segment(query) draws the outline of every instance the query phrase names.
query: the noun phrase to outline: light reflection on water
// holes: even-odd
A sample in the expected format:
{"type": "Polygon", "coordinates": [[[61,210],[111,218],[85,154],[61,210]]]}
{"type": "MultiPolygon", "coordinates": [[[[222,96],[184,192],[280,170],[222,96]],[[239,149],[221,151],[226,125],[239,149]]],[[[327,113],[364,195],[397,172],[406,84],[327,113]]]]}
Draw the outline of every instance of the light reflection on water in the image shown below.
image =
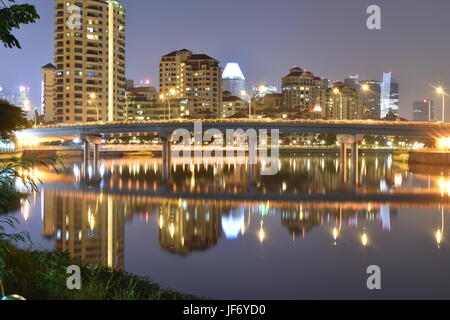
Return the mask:
{"type": "Polygon", "coordinates": [[[29,173],[45,181],[42,193],[31,197],[29,202],[24,201],[19,213],[23,222],[21,227],[29,231],[36,246],[70,252],[76,260],[105,265],[150,277],[165,287],[200,295],[224,298],[450,298],[450,263],[445,223],[450,187],[450,171],[431,167],[413,167],[393,161],[392,156],[362,157],[357,178],[351,179],[351,165],[343,171],[336,157],[315,156],[281,159],[281,170],[275,177],[249,173],[250,168],[227,158],[222,165],[210,163],[174,163],[168,183],[161,183],[162,168],[160,159],[118,159],[101,161],[98,168],[85,168],[79,163],[67,164],[67,172],[59,175],[40,168],[29,173]],[[383,276],[383,291],[375,293],[366,289],[366,268],[372,264],[380,265],[383,276]]]}

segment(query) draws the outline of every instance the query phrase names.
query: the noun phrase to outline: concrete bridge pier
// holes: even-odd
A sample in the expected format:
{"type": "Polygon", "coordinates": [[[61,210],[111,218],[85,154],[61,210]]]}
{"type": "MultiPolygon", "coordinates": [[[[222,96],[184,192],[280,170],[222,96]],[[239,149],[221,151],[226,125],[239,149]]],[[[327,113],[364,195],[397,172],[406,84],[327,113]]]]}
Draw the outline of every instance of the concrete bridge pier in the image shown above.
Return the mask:
{"type": "Polygon", "coordinates": [[[356,187],[358,183],[359,177],[359,144],[358,140],[355,140],[352,144],[352,185],[356,187]]]}
{"type": "Polygon", "coordinates": [[[351,163],[351,173],[352,183],[355,187],[357,185],[359,176],[359,143],[362,139],[362,135],[338,135],[337,140],[340,145],[340,160],[342,168],[341,172],[342,176],[343,183],[347,183],[347,145],[351,145],[352,162],[351,163]]]}
{"type": "Polygon", "coordinates": [[[83,153],[84,165],[86,169],[89,165],[90,157],[90,144],[86,139],[83,143],[83,153]]]}
{"type": "Polygon", "coordinates": [[[172,137],[170,133],[163,133],[165,134],[161,134],[162,146],[162,180],[163,184],[168,182],[170,178],[171,166],[171,152],[172,154],[171,145],[171,141],[172,137]]]}
{"type": "Polygon", "coordinates": [[[100,145],[98,144],[94,144],[94,153],[93,157],[94,161],[94,170],[96,174],[97,172],[99,161],[99,149],[100,145]]]}
{"type": "Polygon", "coordinates": [[[93,144],[94,146],[94,156],[93,154],[94,166],[95,170],[97,169],[99,158],[99,147],[102,143],[102,137],[97,135],[82,135],[80,138],[81,141],[83,141],[83,154],[84,164],[86,168],[89,166],[90,158],[90,152],[91,154],[90,145],[93,144]]]}

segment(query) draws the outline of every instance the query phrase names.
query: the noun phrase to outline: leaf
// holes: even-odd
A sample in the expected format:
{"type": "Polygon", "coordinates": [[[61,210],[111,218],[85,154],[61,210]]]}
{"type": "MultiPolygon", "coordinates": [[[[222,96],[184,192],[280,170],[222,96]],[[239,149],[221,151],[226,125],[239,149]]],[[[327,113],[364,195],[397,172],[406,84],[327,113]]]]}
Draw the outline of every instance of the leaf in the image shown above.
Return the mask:
{"type": "MultiPolygon", "coordinates": [[[[16,37],[12,33],[14,30],[19,29],[21,25],[26,24],[33,23],[37,21],[40,17],[37,12],[35,6],[28,4],[19,4],[21,5],[14,4],[14,5],[0,9],[0,41],[3,42],[4,46],[10,48],[16,47],[21,49],[20,43],[16,37]]],[[[10,3],[15,3],[15,1],[9,0],[10,3]]]]}

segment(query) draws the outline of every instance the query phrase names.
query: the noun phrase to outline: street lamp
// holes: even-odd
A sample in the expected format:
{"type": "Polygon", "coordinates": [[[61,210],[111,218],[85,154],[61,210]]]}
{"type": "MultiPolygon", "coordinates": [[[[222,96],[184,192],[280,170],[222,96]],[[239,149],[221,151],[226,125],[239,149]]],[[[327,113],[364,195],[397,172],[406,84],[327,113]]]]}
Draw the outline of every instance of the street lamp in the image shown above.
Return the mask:
{"type": "Polygon", "coordinates": [[[241,93],[241,95],[247,97],[249,100],[249,118],[252,118],[252,99],[248,93],[246,92],[248,91],[242,90],[241,93]]]}
{"type": "Polygon", "coordinates": [[[370,90],[370,86],[367,84],[362,84],[361,87],[362,91],[367,92],[370,90]]]}
{"type": "Polygon", "coordinates": [[[340,99],[340,120],[343,120],[343,97],[341,92],[338,88],[334,88],[333,91],[333,93],[339,95],[340,99]]]}
{"type": "Polygon", "coordinates": [[[89,103],[91,104],[93,102],[96,108],[97,116],[97,122],[101,121],[100,120],[99,115],[99,111],[98,104],[96,102],[96,94],[91,92],[90,97],[89,103]]]}
{"type": "Polygon", "coordinates": [[[436,93],[441,95],[442,97],[442,122],[445,122],[445,91],[443,87],[439,87],[436,89],[436,93]]]}
{"type": "MultiPolygon", "coordinates": [[[[170,98],[166,96],[168,95],[161,94],[160,97],[160,98],[162,101],[166,100],[168,104],[169,114],[168,119],[170,122],[171,118],[171,107],[170,98]]],[[[174,97],[177,93],[177,91],[173,88],[169,90],[169,92],[170,96],[174,97]]],[[[165,115],[165,112],[164,110],[164,114],[165,115]]],[[[164,118],[166,117],[164,116],[164,118]]]]}

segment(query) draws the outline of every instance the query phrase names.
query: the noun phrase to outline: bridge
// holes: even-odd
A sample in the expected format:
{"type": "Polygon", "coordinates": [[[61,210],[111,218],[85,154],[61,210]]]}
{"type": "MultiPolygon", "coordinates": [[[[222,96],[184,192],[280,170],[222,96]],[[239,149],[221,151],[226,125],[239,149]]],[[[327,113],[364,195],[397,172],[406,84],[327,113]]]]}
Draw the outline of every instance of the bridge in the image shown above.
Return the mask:
{"type": "MultiPolygon", "coordinates": [[[[166,168],[170,167],[172,133],[179,130],[203,133],[213,129],[225,133],[229,130],[242,130],[246,132],[253,129],[256,134],[263,132],[273,132],[293,134],[337,134],[340,147],[340,157],[342,163],[346,163],[348,145],[352,145],[352,167],[355,174],[358,170],[358,156],[359,143],[363,135],[374,135],[428,138],[450,137],[450,124],[442,123],[406,122],[397,121],[393,122],[385,121],[361,120],[288,120],[256,119],[240,119],[196,120],[184,120],[158,121],[110,122],[64,124],[36,127],[18,132],[19,140],[24,141],[29,139],[48,140],[62,140],[79,139],[84,142],[84,161],[87,166],[90,155],[90,144],[94,144],[94,162],[98,162],[99,152],[99,147],[105,139],[113,137],[136,136],[155,134],[159,136],[163,143],[163,162],[166,168]]],[[[252,164],[256,163],[257,151],[257,142],[248,137],[249,154],[252,164]]],[[[163,174],[165,177],[168,173],[166,169],[163,174]]]]}
{"type": "MultiPolygon", "coordinates": [[[[258,119],[223,119],[221,120],[201,120],[202,126],[202,130],[216,129],[224,132],[229,129],[234,130],[241,129],[245,131],[249,129],[262,130],[279,130],[280,133],[358,135],[376,135],[427,138],[445,137],[450,136],[450,124],[444,123],[413,122],[360,120],[284,120],[258,119]]],[[[95,135],[107,138],[121,135],[158,134],[162,135],[173,132],[178,129],[183,129],[194,132],[196,122],[200,120],[174,120],[170,121],[149,121],[84,123],[64,124],[34,127],[20,132],[20,136],[27,137],[66,139],[79,138],[88,135],[95,135]]]]}

